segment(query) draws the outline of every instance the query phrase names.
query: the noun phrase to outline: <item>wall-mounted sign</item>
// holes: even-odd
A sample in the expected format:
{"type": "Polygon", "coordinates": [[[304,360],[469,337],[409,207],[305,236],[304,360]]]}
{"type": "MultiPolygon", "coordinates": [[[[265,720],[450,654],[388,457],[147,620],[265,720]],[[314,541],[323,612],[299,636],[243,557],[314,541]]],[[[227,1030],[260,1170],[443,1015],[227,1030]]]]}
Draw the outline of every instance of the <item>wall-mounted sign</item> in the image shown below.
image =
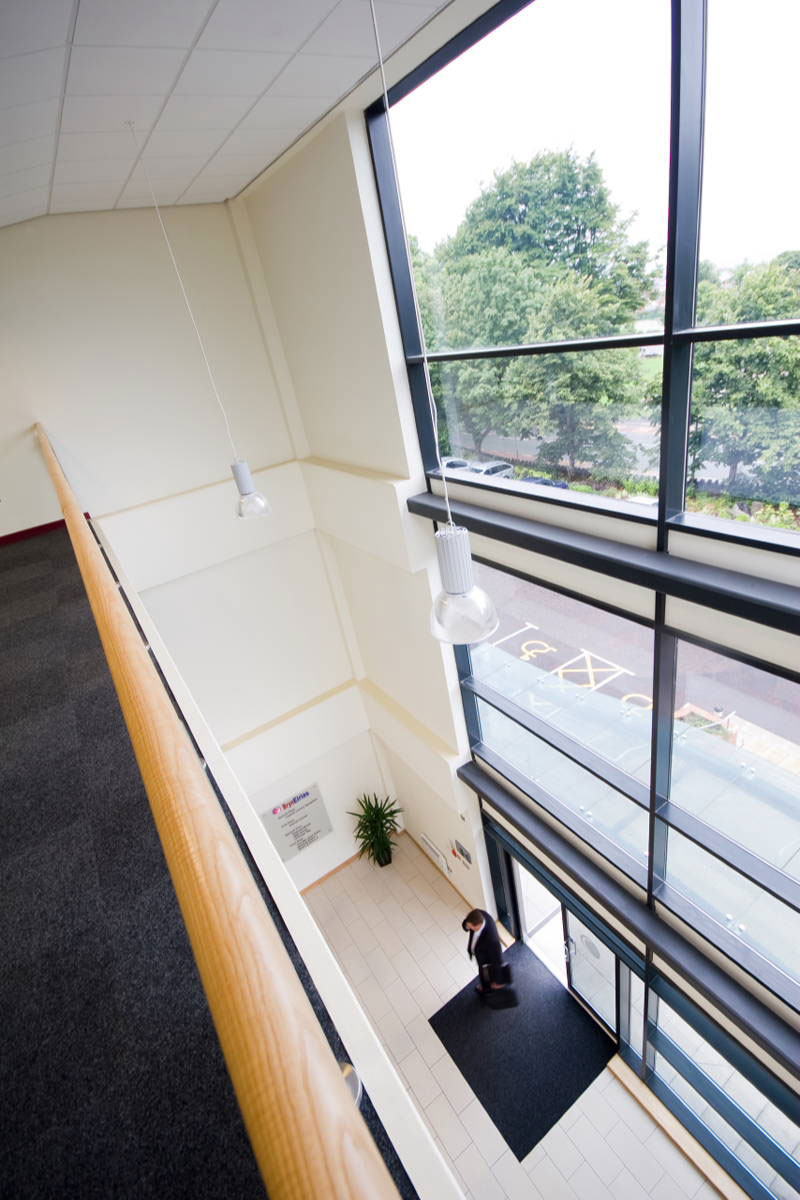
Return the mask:
{"type": "Polygon", "coordinates": [[[273,806],[262,813],[262,821],[272,841],[284,862],[315,843],[332,831],[331,822],[317,784],[312,784],[286,800],[273,806]]]}

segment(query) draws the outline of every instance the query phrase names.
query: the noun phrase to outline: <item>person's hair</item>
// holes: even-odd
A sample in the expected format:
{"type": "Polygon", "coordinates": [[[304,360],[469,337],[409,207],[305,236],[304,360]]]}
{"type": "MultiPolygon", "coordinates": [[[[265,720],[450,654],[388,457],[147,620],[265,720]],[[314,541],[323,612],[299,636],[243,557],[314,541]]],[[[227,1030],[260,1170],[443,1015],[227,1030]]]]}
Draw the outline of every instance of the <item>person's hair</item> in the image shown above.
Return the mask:
{"type": "Polygon", "coordinates": [[[466,923],[473,924],[480,924],[484,921],[483,913],[479,910],[473,909],[466,918],[466,923]]]}

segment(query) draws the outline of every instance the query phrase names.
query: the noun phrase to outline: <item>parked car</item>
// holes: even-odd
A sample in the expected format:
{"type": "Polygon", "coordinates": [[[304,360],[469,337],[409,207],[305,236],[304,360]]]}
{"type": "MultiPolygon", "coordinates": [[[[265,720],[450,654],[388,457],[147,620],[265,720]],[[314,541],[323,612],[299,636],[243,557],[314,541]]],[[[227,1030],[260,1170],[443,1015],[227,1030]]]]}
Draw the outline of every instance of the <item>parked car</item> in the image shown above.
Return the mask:
{"type": "Polygon", "coordinates": [[[533,477],[527,481],[536,484],[560,488],[567,489],[568,485],[565,481],[541,477],[533,477]]]}
{"type": "Polygon", "coordinates": [[[469,466],[468,461],[462,458],[452,457],[447,457],[442,460],[442,469],[445,471],[461,469],[465,469],[469,466]]]}
{"type": "Polygon", "coordinates": [[[469,461],[466,468],[471,472],[487,478],[502,477],[509,478],[513,477],[513,467],[510,463],[502,461],[491,461],[487,462],[469,461]]]}

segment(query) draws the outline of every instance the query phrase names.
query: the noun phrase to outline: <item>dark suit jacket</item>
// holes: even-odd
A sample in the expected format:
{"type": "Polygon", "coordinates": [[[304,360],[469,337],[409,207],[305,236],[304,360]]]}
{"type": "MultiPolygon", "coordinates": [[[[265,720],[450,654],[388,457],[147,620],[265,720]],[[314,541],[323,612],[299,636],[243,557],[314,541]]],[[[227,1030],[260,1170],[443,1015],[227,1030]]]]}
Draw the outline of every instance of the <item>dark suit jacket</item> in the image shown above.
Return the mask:
{"type": "MultiPolygon", "coordinates": [[[[502,962],[502,948],[494,917],[480,909],[484,920],[484,926],[477,938],[474,931],[469,931],[468,953],[470,957],[474,956],[479,967],[488,966],[499,966],[502,962]]],[[[466,932],[466,920],[461,926],[466,932]]]]}

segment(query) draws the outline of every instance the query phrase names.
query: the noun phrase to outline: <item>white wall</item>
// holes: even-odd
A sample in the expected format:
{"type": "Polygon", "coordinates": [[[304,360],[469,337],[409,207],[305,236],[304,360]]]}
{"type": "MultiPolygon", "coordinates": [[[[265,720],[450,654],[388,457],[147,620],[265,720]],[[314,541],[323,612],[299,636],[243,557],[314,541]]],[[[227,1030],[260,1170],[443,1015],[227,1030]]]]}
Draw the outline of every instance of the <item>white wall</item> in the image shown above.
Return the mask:
{"type": "Polygon", "coordinates": [[[312,455],[405,477],[409,474],[409,463],[361,207],[346,117],[340,117],[325,128],[302,152],[292,156],[245,200],[312,455]]]}
{"type": "Polygon", "coordinates": [[[218,741],[223,745],[262,724],[278,718],[352,678],[352,667],[345,647],[330,588],[314,533],[309,532],[143,591],[141,597],[218,741]]]}
{"type": "MultiPolygon", "coordinates": [[[[160,231],[152,209],[50,216],[0,229],[0,367],[4,381],[0,401],[0,535],[58,518],[60,514],[30,429],[37,419],[46,426],[81,503],[94,514],[106,513],[224,479],[229,475],[230,447],[160,231]]],[[[239,452],[256,469],[294,457],[268,357],[226,208],[218,204],[165,210],[164,217],[230,418],[239,452]]]]}

